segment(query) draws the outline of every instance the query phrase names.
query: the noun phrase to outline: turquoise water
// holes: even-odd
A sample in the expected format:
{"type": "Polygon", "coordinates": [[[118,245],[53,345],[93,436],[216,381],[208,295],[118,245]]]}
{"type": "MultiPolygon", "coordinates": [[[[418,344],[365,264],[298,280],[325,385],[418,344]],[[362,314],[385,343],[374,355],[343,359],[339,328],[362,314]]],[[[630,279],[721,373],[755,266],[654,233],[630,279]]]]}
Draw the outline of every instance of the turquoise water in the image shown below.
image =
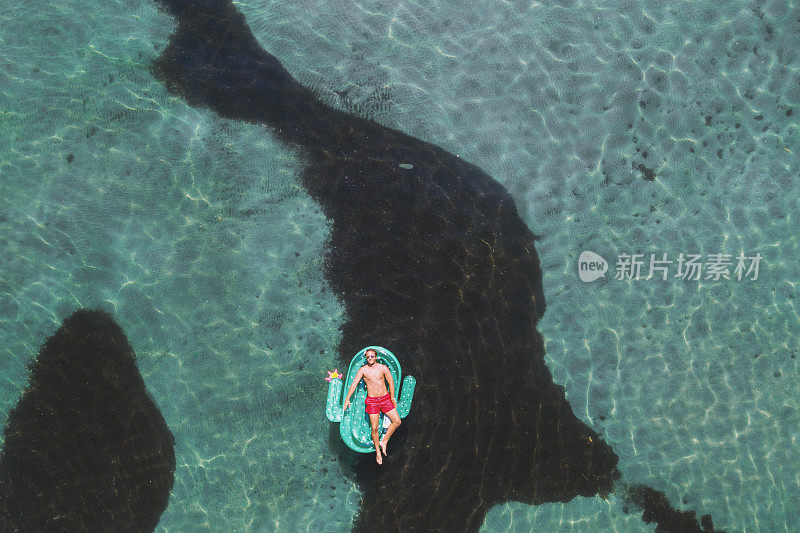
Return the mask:
{"type": "MultiPolygon", "coordinates": [[[[798,374],[797,235],[798,194],[793,190],[798,146],[798,10],[793,6],[735,2],[666,6],[659,2],[465,4],[458,2],[340,4],[251,2],[239,4],[259,40],[295,77],[326,101],[444,147],[485,170],[509,190],[538,241],[548,308],[540,324],[554,381],[563,385],[576,415],[599,432],[618,454],[624,479],[663,490],[675,505],[711,514],[717,527],[735,530],[796,530],[800,525],[791,505],[800,496],[798,374]],[[762,254],[759,280],[579,281],[576,258],[585,249],[611,260],[623,253],[762,254]],[[656,181],[645,181],[639,164],[654,171],[656,181]]],[[[64,317],[81,306],[111,310],[130,339],[147,385],[176,438],[177,478],[160,530],[347,530],[358,507],[359,489],[343,472],[328,445],[324,374],[334,366],[343,308],[321,275],[327,221],[297,182],[303,156],[276,142],[267,128],[227,121],[170,96],[147,70],[164,46],[174,23],[148,3],[96,2],[29,6],[16,1],[0,19],[0,125],[0,329],[2,422],[25,385],[25,366],[64,317]]],[[[511,503],[495,507],[487,516],[484,530],[651,530],[613,496],[534,507],[511,503]]]]}

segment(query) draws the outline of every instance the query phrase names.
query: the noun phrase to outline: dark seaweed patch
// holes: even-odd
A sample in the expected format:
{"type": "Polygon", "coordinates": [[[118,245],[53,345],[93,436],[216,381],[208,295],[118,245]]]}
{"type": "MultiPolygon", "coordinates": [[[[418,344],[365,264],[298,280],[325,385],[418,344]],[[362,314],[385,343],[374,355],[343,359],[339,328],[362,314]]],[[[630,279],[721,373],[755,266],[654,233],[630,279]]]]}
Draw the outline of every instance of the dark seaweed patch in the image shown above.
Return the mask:
{"type": "MultiPolygon", "coordinates": [[[[647,523],[656,523],[656,532],[676,532],[685,533],[714,531],[713,521],[710,515],[703,515],[699,524],[694,511],[681,511],[672,507],[663,492],[641,485],[634,485],[627,489],[626,500],[643,511],[643,521],[647,523]]],[[[683,503],[688,503],[684,498],[683,503]]]]}
{"type": "Polygon", "coordinates": [[[654,170],[645,166],[644,164],[638,163],[633,162],[632,165],[635,170],[639,170],[642,174],[643,179],[650,181],[654,181],[656,176],[654,170]]]}
{"type": "Polygon", "coordinates": [[[166,507],[174,477],[175,463],[173,438],[161,414],[149,396],[135,364],[133,352],[122,331],[107,313],[83,310],[71,315],[46,343],[30,368],[29,386],[9,416],[5,430],[5,444],[0,457],[0,531],[153,531],[166,507]]]}

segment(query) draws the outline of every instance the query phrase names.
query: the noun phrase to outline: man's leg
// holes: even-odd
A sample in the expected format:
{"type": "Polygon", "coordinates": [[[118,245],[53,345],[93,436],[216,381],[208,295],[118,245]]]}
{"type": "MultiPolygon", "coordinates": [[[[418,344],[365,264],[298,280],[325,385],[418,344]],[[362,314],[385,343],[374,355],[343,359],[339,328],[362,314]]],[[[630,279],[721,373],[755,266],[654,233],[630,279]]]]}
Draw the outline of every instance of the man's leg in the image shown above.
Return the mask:
{"type": "Polygon", "coordinates": [[[379,413],[373,414],[369,414],[371,429],[371,433],[372,439],[374,443],[376,451],[376,460],[379,465],[382,464],[382,457],[379,439],[379,430],[378,426],[379,422],[379,413]]]}
{"type": "Polygon", "coordinates": [[[391,419],[391,423],[387,429],[386,433],[380,443],[383,454],[386,454],[386,448],[389,439],[394,432],[401,423],[401,420],[398,413],[396,409],[395,408],[385,414],[391,419]]]}

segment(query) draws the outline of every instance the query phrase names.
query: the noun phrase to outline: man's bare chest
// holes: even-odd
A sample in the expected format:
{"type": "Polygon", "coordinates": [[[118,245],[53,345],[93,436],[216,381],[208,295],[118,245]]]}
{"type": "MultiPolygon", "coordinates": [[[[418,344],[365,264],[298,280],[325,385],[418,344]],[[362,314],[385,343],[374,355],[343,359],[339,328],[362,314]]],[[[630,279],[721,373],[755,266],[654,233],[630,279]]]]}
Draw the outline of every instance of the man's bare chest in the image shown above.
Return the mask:
{"type": "Polygon", "coordinates": [[[384,378],[382,370],[377,369],[369,370],[365,370],[364,375],[365,380],[375,383],[382,382],[384,378]]]}

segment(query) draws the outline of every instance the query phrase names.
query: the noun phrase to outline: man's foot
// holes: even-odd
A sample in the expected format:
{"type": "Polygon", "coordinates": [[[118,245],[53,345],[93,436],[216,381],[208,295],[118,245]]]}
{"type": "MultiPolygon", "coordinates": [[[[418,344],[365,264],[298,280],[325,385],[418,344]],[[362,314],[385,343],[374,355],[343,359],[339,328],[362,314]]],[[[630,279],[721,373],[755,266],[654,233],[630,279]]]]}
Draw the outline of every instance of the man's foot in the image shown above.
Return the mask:
{"type": "Polygon", "coordinates": [[[384,455],[388,454],[386,452],[386,448],[387,442],[386,444],[385,440],[381,439],[379,442],[381,450],[384,455]]]}
{"type": "Polygon", "coordinates": [[[377,451],[376,454],[376,458],[377,464],[382,465],[382,456],[380,451],[377,451]]]}

